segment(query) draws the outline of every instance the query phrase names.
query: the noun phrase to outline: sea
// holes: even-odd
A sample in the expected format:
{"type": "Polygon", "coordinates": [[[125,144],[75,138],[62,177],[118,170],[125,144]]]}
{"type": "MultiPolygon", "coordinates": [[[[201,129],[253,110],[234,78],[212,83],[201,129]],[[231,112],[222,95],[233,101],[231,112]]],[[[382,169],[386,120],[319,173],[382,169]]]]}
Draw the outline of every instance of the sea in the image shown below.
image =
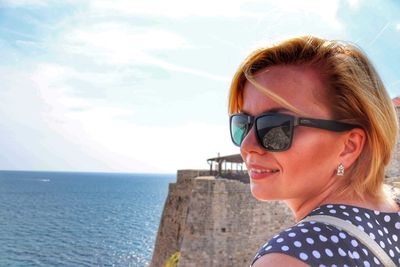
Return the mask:
{"type": "Polygon", "coordinates": [[[0,266],[146,266],[150,263],[163,207],[168,191],[168,184],[176,180],[175,174],[102,173],[56,172],[0,171],[0,266]]]}

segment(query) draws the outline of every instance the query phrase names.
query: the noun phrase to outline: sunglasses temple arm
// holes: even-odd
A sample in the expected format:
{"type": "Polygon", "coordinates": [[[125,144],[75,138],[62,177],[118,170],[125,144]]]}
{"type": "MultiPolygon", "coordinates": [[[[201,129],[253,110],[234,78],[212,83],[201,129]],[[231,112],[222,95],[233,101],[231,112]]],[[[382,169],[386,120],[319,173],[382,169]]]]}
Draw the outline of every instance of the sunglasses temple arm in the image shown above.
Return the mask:
{"type": "Polygon", "coordinates": [[[311,119],[303,118],[296,118],[294,125],[299,125],[308,127],[324,129],[337,132],[346,131],[358,127],[355,125],[353,125],[336,121],[330,120],[311,119]]]}

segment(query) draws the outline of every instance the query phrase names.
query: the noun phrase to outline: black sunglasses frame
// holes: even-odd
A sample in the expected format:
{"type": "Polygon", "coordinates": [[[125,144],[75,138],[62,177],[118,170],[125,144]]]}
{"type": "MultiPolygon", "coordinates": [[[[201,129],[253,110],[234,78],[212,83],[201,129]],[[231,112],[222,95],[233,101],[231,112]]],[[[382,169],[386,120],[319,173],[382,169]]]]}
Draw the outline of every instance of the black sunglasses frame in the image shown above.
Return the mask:
{"type": "Polygon", "coordinates": [[[294,133],[294,127],[298,126],[302,126],[315,128],[327,130],[337,132],[341,132],[350,130],[356,128],[360,128],[360,126],[352,124],[332,120],[318,119],[312,118],[296,117],[288,114],[276,113],[263,113],[257,116],[252,116],[245,113],[237,113],[230,115],[230,133],[232,142],[236,145],[240,147],[242,142],[249,132],[253,125],[256,125],[256,134],[257,140],[261,147],[268,151],[273,152],[280,152],[284,151],[289,150],[291,146],[294,133]],[[262,138],[259,134],[259,130],[257,128],[257,121],[264,117],[280,117],[290,122],[290,130],[289,143],[282,149],[272,149],[268,148],[263,145],[262,138]],[[240,142],[240,144],[237,144],[234,139],[232,131],[232,121],[235,116],[246,117],[247,119],[246,129],[240,142]]]}

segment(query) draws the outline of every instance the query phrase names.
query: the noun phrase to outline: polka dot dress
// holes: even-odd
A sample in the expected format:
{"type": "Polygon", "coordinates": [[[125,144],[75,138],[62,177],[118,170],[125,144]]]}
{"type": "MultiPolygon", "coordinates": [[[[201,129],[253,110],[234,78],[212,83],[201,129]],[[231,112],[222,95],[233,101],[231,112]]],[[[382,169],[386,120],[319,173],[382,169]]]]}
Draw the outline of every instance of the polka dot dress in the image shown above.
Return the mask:
{"type": "MultiPolygon", "coordinates": [[[[252,264],[263,255],[270,253],[282,253],[296,258],[312,266],[383,266],[378,258],[366,247],[355,238],[346,232],[324,223],[310,221],[310,222],[301,223],[285,230],[275,236],[259,250],[252,264]]],[[[330,215],[350,222],[365,232],[381,246],[390,257],[394,263],[400,266],[400,212],[392,213],[386,213],[357,207],[348,205],[324,205],[312,211],[309,215],[330,215]]]]}

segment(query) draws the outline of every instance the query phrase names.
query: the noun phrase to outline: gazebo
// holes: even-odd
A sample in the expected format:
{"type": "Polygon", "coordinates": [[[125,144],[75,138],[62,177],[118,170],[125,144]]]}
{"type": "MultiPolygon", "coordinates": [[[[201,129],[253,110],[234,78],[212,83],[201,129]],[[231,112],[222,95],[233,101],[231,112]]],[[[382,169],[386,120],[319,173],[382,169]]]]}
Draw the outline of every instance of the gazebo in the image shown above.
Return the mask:
{"type": "Polygon", "coordinates": [[[210,167],[210,174],[216,177],[220,177],[230,179],[240,180],[244,182],[248,182],[249,178],[246,170],[242,168],[244,163],[242,158],[240,154],[236,154],[224,156],[220,156],[218,153],[218,157],[206,159],[210,167]]]}

